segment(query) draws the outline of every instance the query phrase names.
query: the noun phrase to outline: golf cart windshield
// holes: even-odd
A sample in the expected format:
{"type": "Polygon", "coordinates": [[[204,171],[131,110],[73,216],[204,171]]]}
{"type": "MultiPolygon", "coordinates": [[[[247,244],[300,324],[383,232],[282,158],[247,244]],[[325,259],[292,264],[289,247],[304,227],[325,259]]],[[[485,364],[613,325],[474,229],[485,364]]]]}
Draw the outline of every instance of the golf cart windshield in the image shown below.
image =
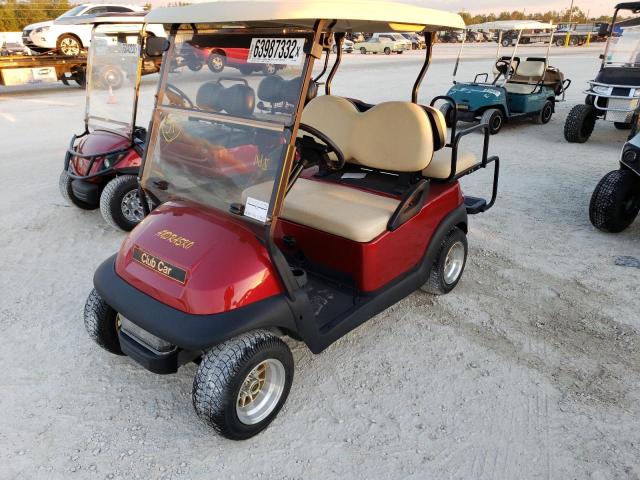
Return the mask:
{"type": "Polygon", "coordinates": [[[94,31],[88,57],[86,119],[88,128],[114,131],[127,136],[131,135],[133,129],[136,95],[140,64],[141,25],[121,25],[113,26],[106,25],[97,27],[94,31]]]}
{"type": "Polygon", "coordinates": [[[605,66],[619,66],[636,67],[640,66],[640,26],[630,26],[619,29],[618,34],[610,38],[605,59],[605,66]]]}
{"type": "Polygon", "coordinates": [[[205,29],[199,26],[197,31],[179,31],[164,59],[164,68],[146,156],[142,182],[143,188],[162,202],[176,198],[195,202],[225,211],[233,211],[263,222],[271,215],[273,203],[253,202],[242,193],[249,187],[261,184],[267,195],[274,190],[290,139],[290,130],[301,95],[303,75],[307,64],[305,50],[312,40],[311,32],[303,30],[263,29],[205,29]]]}

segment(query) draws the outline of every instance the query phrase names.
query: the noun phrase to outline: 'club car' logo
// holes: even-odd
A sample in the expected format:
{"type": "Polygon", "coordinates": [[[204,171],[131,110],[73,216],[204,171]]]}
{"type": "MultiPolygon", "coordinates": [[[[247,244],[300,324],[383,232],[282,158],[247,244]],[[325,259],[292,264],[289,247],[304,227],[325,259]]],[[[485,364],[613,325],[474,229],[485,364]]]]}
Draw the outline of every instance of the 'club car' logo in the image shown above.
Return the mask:
{"type": "Polygon", "coordinates": [[[148,253],[137,247],[134,247],[132,256],[135,261],[143,266],[177,282],[184,284],[186,280],[186,271],[175,266],[148,253]]]}

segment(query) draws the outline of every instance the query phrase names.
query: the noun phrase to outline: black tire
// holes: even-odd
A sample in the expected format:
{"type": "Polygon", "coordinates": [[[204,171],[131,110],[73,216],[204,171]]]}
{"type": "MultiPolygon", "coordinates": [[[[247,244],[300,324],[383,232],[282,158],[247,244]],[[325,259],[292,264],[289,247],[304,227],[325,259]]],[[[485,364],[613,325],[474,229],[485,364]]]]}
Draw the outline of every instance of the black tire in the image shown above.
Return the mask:
{"type": "Polygon", "coordinates": [[[537,124],[548,124],[551,119],[553,115],[554,111],[554,102],[551,100],[547,100],[544,105],[542,110],[539,113],[535,120],[537,124]]]}
{"type": "Polygon", "coordinates": [[[591,223],[598,229],[606,232],[615,233],[621,232],[631,225],[636,218],[640,209],[640,176],[629,170],[614,170],[605,175],[598,184],[592,195],[589,208],[589,215],[591,223]]]}
{"type": "Polygon", "coordinates": [[[192,393],[193,406],[199,417],[224,437],[235,440],[247,439],[257,434],[266,428],[280,411],[289,393],[293,379],[294,367],[293,357],[289,348],[279,337],[265,330],[255,330],[231,339],[214,347],[204,355],[195,375],[192,393]],[[248,375],[261,363],[270,360],[277,360],[284,369],[284,385],[275,405],[265,418],[253,424],[243,423],[238,416],[238,406],[240,389],[248,375]]]}
{"type": "Polygon", "coordinates": [[[402,54],[405,52],[402,50],[395,52],[398,54],[402,54]]]}
{"type": "Polygon", "coordinates": [[[391,53],[391,49],[389,47],[385,47],[384,50],[384,54],[386,55],[390,55],[391,53]]]}
{"type": "Polygon", "coordinates": [[[98,208],[100,204],[91,204],[83,201],[77,198],[74,194],[72,189],[72,185],[73,179],[69,176],[67,171],[63,170],[60,175],[59,180],[59,189],[62,196],[67,202],[81,209],[86,210],[94,210],[98,208]]]}
{"type": "Polygon", "coordinates": [[[136,175],[121,175],[111,180],[105,187],[100,198],[100,208],[103,218],[113,227],[127,231],[131,230],[140,223],[144,216],[138,193],[138,181],[136,175]]]}
{"type": "Polygon", "coordinates": [[[632,123],[618,122],[614,122],[614,125],[616,129],[621,130],[630,130],[632,127],[632,123]]]}
{"type": "Polygon", "coordinates": [[[62,34],[58,39],[56,43],[56,48],[58,53],[65,56],[78,56],[82,52],[83,46],[81,40],[76,36],[72,34],[62,34]]]}
{"type": "Polygon", "coordinates": [[[367,53],[367,51],[365,47],[361,47],[360,49],[360,53],[364,55],[368,54],[367,53]]]}
{"type": "Polygon", "coordinates": [[[555,42],[556,46],[561,47],[565,45],[566,39],[561,37],[562,38],[555,39],[557,40],[555,42]]]}
{"type": "Polygon", "coordinates": [[[116,355],[124,355],[121,349],[118,336],[119,327],[117,315],[117,312],[106,303],[100,296],[94,288],[87,298],[84,309],[84,321],[85,327],[90,337],[102,348],[116,355]]]}
{"type": "Polygon", "coordinates": [[[246,76],[252,74],[254,70],[252,67],[244,65],[240,65],[242,66],[238,66],[238,69],[241,73],[242,74],[246,76]]]}
{"type": "Polygon", "coordinates": [[[450,102],[444,102],[439,108],[440,112],[441,112],[445,119],[446,125],[450,129],[453,125],[453,119],[454,109],[450,102]]]}
{"type": "Polygon", "coordinates": [[[440,295],[447,294],[455,288],[461,278],[465,268],[468,250],[466,235],[460,228],[454,226],[443,240],[435,260],[431,268],[427,282],[422,288],[426,292],[436,295],[440,295]],[[456,251],[454,256],[464,255],[461,266],[458,271],[457,269],[451,273],[455,273],[454,277],[448,277],[447,270],[450,266],[449,255],[453,255],[454,247],[456,251]]]}
{"type": "Polygon", "coordinates": [[[194,72],[198,72],[199,71],[203,68],[204,64],[202,61],[196,60],[192,60],[187,63],[187,65],[188,69],[194,72]]]}
{"type": "Polygon", "coordinates": [[[564,135],[566,140],[571,143],[585,143],[591,135],[595,127],[596,119],[597,119],[594,107],[587,105],[581,104],[573,107],[567,117],[564,128],[564,135]]]}
{"type": "Polygon", "coordinates": [[[512,45],[513,41],[512,39],[508,38],[507,39],[503,39],[501,43],[503,47],[508,47],[512,45]]]}
{"type": "Polygon", "coordinates": [[[226,57],[218,53],[212,52],[209,56],[207,60],[207,65],[210,70],[214,73],[219,73],[223,71],[226,65],[226,57]]]}
{"type": "Polygon", "coordinates": [[[277,66],[273,64],[265,64],[262,68],[262,72],[264,75],[271,76],[276,74],[278,70],[277,66]]]}
{"type": "Polygon", "coordinates": [[[502,111],[498,109],[487,109],[482,115],[481,119],[481,123],[485,123],[488,124],[490,134],[493,135],[499,133],[504,124],[504,115],[502,111]]]}

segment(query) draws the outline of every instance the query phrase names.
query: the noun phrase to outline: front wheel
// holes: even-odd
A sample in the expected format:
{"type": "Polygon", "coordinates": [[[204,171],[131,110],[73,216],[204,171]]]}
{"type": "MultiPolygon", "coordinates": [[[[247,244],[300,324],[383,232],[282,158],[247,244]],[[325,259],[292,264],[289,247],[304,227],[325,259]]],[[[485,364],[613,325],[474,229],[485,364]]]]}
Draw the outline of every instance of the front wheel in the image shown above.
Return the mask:
{"type": "Polygon", "coordinates": [[[457,227],[453,227],[443,240],[438,253],[431,268],[428,281],[422,288],[427,292],[436,295],[440,295],[448,293],[453,290],[461,278],[466,262],[468,248],[466,235],[462,230],[457,227]]]}
{"type": "Polygon", "coordinates": [[[552,100],[547,100],[536,118],[536,123],[541,124],[547,124],[551,120],[554,110],[554,104],[552,100]]]}
{"type": "Polygon", "coordinates": [[[108,183],[104,189],[100,198],[100,206],[101,212],[105,220],[112,226],[126,231],[130,231],[144,219],[144,211],[139,196],[139,187],[136,175],[122,175],[115,178],[108,183]]]}
{"type": "Polygon", "coordinates": [[[453,119],[454,113],[454,108],[452,104],[448,102],[444,102],[439,108],[440,111],[444,117],[447,128],[452,128],[454,123],[453,119]]]}
{"type": "Polygon", "coordinates": [[[499,133],[504,123],[504,115],[502,111],[498,109],[487,109],[483,114],[481,118],[481,123],[486,123],[489,127],[489,133],[492,135],[499,133]]]}
{"type": "Polygon", "coordinates": [[[202,61],[198,60],[192,60],[187,63],[187,66],[191,71],[196,72],[200,71],[203,68],[204,64],[202,61]]]}
{"type": "Polygon", "coordinates": [[[384,50],[384,54],[386,55],[390,55],[391,53],[391,49],[389,47],[385,47],[384,50]]]}
{"type": "Polygon", "coordinates": [[[365,47],[361,47],[360,49],[360,53],[364,55],[368,54],[367,53],[367,51],[365,47]]]}
{"type": "Polygon", "coordinates": [[[632,224],[640,210],[640,176],[629,170],[615,170],[604,176],[598,184],[591,198],[589,209],[590,222],[598,229],[606,232],[617,233],[622,231],[632,224]]]}
{"type": "Polygon", "coordinates": [[[590,137],[595,127],[596,119],[597,119],[594,107],[586,104],[581,104],[573,107],[569,113],[566,120],[564,130],[564,135],[566,140],[571,143],[585,143],[590,137]]]}
{"type": "Polygon", "coordinates": [[[107,304],[94,288],[87,298],[84,309],[84,321],[85,327],[91,339],[95,341],[102,348],[116,355],[123,355],[120,345],[118,335],[120,327],[120,321],[116,311],[107,304]]]}
{"type": "Polygon", "coordinates": [[[81,200],[76,197],[73,191],[72,186],[73,179],[69,176],[67,171],[63,170],[60,175],[59,180],[59,189],[62,196],[67,202],[81,209],[86,210],[93,210],[97,209],[100,205],[85,202],[81,200]]]}
{"type": "Polygon", "coordinates": [[[271,423],[282,407],[289,393],[293,379],[294,367],[293,357],[289,348],[280,338],[265,330],[256,330],[228,340],[205,353],[195,375],[192,394],[194,408],[199,417],[224,437],[235,440],[247,439],[259,433],[271,423]]]}

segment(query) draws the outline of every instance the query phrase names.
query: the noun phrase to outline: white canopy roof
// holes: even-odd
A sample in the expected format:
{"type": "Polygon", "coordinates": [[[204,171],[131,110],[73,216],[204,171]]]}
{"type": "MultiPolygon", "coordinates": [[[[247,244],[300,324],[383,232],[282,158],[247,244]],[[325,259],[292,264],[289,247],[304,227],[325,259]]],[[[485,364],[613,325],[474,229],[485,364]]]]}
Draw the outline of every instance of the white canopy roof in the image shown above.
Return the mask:
{"type": "Polygon", "coordinates": [[[146,12],[134,12],[132,13],[116,13],[84,15],[67,17],[62,17],[55,20],[53,24],[63,25],[102,24],[141,24],[146,22],[145,18],[146,12]]]}
{"type": "Polygon", "coordinates": [[[378,32],[393,31],[420,31],[424,29],[431,31],[466,28],[459,14],[395,2],[367,0],[279,0],[259,1],[239,0],[237,1],[220,1],[193,4],[188,6],[159,8],[151,11],[146,18],[148,23],[181,24],[200,23],[258,25],[267,23],[284,24],[306,28],[311,28],[317,19],[335,20],[334,31],[378,32]]]}
{"type": "Polygon", "coordinates": [[[535,30],[552,29],[556,27],[553,24],[527,20],[506,20],[504,21],[499,21],[487,22],[479,24],[470,25],[465,28],[472,30],[535,30]]]}

